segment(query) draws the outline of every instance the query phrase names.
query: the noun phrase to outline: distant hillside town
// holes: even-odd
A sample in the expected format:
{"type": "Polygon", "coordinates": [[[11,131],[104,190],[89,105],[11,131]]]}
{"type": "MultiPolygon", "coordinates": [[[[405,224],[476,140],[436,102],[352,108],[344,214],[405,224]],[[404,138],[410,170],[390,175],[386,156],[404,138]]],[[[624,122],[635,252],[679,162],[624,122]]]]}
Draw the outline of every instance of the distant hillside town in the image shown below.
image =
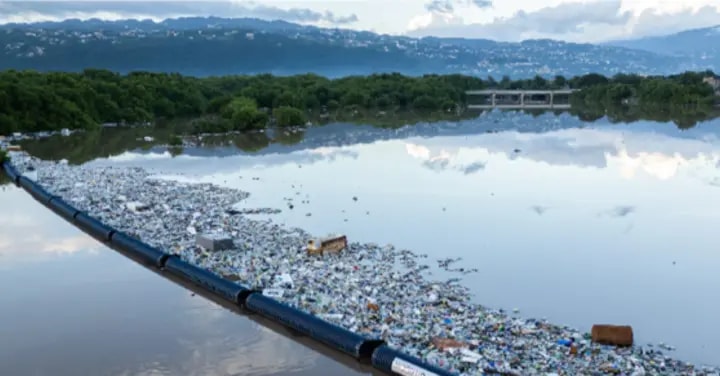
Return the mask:
{"type": "Polygon", "coordinates": [[[713,69],[718,65],[717,55],[698,57],[679,53],[663,54],[643,48],[629,48],[627,40],[620,46],[609,44],[598,45],[569,43],[551,40],[530,40],[517,43],[507,43],[481,39],[439,38],[413,38],[339,29],[329,29],[299,25],[281,21],[265,21],[254,19],[198,18],[168,19],[162,22],[127,20],[122,21],[74,20],[28,24],[8,24],[0,26],[0,69],[21,69],[77,71],[87,68],[108,69],[122,73],[139,70],[178,73],[197,76],[268,73],[286,75],[311,72],[331,77],[388,72],[396,72],[409,75],[457,73],[485,77],[529,78],[538,75],[549,78],[557,75],[572,76],[594,73],[610,76],[619,73],[654,75],[713,69]]]}

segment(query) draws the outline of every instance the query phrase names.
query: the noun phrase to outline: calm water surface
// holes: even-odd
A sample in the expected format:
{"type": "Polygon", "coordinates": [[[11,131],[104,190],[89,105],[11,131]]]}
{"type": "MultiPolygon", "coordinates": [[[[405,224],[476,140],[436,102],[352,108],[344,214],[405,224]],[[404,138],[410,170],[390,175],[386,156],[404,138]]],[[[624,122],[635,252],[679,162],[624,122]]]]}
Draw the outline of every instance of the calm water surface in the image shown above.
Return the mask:
{"type": "Polygon", "coordinates": [[[355,362],[330,353],[323,355],[300,342],[293,340],[199,296],[105,248],[35,202],[23,191],[12,186],[0,190],[0,205],[4,212],[0,219],[0,367],[0,375],[17,376],[33,375],[78,376],[127,375],[210,375],[367,375],[372,374],[355,362]]]}
{"type": "MultiPolygon", "coordinates": [[[[672,125],[641,122],[628,125],[591,125],[553,129],[491,132],[468,122],[406,134],[396,130],[349,138],[346,126],[339,125],[309,132],[298,145],[275,145],[256,153],[241,153],[232,148],[188,149],[176,157],[162,149],[128,152],[90,164],[140,165],[182,180],[214,182],[252,192],[247,207],[276,207],[284,209],[274,220],[322,235],[333,231],[347,234],[351,240],[393,244],[438,258],[462,257],[462,266],[481,270],[464,277],[477,302],[492,307],[521,309],[521,314],[589,330],[593,323],[632,324],[639,343],[668,343],[679,348],[673,355],[694,362],[720,365],[716,325],[720,310],[716,287],[720,285],[720,235],[715,227],[720,215],[720,123],[710,122],[682,132],[672,125]]],[[[0,196],[18,215],[2,226],[2,286],[24,286],[0,295],[11,315],[0,326],[13,339],[10,351],[0,349],[19,369],[34,370],[40,363],[75,370],[101,369],[119,373],[130,364],[132,370],[182,366],[184,370],[196,370],[224,360],[219,372],[253,363],[260,373],[324,370],[341,365],[211,304],[101,248],[14,189],[0,196]],[[257,366],[269,345],[278,354],[257,366]],[[17,233],[32,234],[18,241],[17,233]],[[71,357],[84,360],[67,364],[71,357]]]]}

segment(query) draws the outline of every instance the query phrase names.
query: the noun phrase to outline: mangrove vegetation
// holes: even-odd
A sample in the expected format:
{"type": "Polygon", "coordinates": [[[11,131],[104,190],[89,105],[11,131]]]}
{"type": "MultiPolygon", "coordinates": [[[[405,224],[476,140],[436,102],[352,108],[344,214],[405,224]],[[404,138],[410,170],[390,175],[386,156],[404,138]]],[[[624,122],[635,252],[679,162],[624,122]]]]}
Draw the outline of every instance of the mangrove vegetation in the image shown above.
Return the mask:
{"type": "Polygon", "coordinates": [[[641,107],[640,111],[677,110],[689,113],[708,112],[716,100],[716,93],[704,79],[716,76],[711,72],[689,72],[669,77],[643,77],[636,75],[617,75],[613,77],[591,74],[570,78],[560,76],[547,80],[541,77],[525,80],[483,78],[460,75],[430,75],[411,77],[398,74],[380,74],[332,79],[310,74],[285,77],[267,75],[197,78],[171,73],[134,72],[124,75],[105,70],[87,69],[80,73],[20,71],[11,70],[0,72],[0,134],[71,129],[93,129],[105,125],[139,125],[182,120],[188,122],[190,133],[214,133],[262,129],[269,126],[285,127],[332,121],[365,119],[370,115],[378,117],[407,112],[426,117],[454,116],[464,112],[467,102],[465,91],[479,89],[581,89],[570,98],[574,107],[588,107],[592,115],[607,107],[641,107]]]}

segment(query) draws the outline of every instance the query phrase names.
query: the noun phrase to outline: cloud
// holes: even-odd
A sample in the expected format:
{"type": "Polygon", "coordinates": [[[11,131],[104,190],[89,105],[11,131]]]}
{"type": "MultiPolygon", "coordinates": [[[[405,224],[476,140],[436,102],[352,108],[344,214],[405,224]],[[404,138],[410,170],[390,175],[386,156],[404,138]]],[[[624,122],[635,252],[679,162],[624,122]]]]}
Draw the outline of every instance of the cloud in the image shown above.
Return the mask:
{"type": "Polygon", "coordinates": [[[491,0],[433,0],[425,4],[425,9],[431,13],[452,14],[455,10],[455,6],[470,6],[480,8],[487,8],[492,7],[493,4],[491,0]]]}
{"type": "Polygon", "coordinates": [[[433,0],[425,4],[425,9],[432,14],[440,14],[457,18],[461,17],[455,13],[455,6],[467,7],[488,8],[493,6],[492,0],[433,0]]]}
{"type": "Polygon", "coordinates": [[[634,212],[635,208],[631,206],[619,206],[602,213],[600,213],[600,216],[607,216],[620,218],[621,217],[625,217],[634,212]]]}
{"type": "Polygon", "coordinates": [[[519,28],[523,31],[534,31],[542,33],[561,34],[575,32],[581,32],[587,24],[602,24],[616,26],[626,24],[632,15],[629,11],[620,13],[621,1],[600,1],[586,4],[580,3],[570,3],[553,7],[543,8],[535,12],[527,13],[521,10],[504,23],[515,28],[519,28]]]}
{"type": "MultiPolygon", "coordinates": [[[[452,25],[460,26],[463,25],[463,19],[453,13],[432,12],[412,18],[407,26],[408,30],[420,30],[441,28],[452,25]]],[[[416,35],[419,36],[426,36],[431,34],[416,35]]],[[[409,35],[414,36],[412,32],[409,35]]]]}
{"type": "Polygon", "coordinates": [[[434,157],[436,158],[431,158],[423,162],[423,167],[424,167],[437,172],[450,171],[452,170],[461,172],[465,175],[470,175],[481,171],[485,169],[487,163],[481,162],[477,162],[471,163],[467,165],[451,165],[452,160],[448,157],[434,157]]]}
{"type": "Polygon", "coordinates": [[[452,167],[450,162],[457,162],[456,159],[457,155],[453,155],[443,150],[439,152],[437,156],[433,156],[430,150],[425,146],[409,143],[405,144],[407,154],[414,158],[423,160],[423,166],[437,172],[449,170],[450,169],[462,172],[465,175],[469,175],[484,170],[487,164],[486,162],[478,161],[466,164],[453,163],[452,167]]]}
{"type": "Polygon", "coordinates": [[[486,163],[480,162],[476,162],[460,168],[466,176],[467,175],[472,174],[478,172],[486,168],[486,163]]]}
{"type": "MultiPolygon", "coordinates": [[[[0,217],[0,226],[3,230],[0,234],[0,256],[7,260],[42,258],[46,256],[69,254],[80,252],[96,252],[104,247],[92,238],[76,230],[63,226],[59,218],[44,213],[47,209],[39,205],[29,202],[27,197],[21,197],[15,200],[11,197],[7,197],[4,216],[0,217]],[[33,207],[28,209],[25,205],[33,207]]],[[[10,192],[4,192],[5,195],[10,196],[10,192]]]]}
{"type": "MultiPolygon", "coordinates": [[[[545,7],[531,12],[520,10],[508,17],[502,17],[483,23],[447,22],[441,17],[425,18],[426,22],[417,22],[408,34],[412,36],[427,36],[485,38],[509,41],[516,41],[533,38],[548,38],[578,41],[595,42],[626,38],[668,34],[692,28],[707,27],[720,24],[720,6],[716,5],[695,6],[687,5],[664,10],[657,7],[631,10],[624,7],[621,0],[596,0],[588,2],[567,2],[557,5],[545,7]]],[[[429,4],[436,4],[434,14],[441,15],[453,14],[456,18],[463,20],[457,15],[443,10],[472,3],[481,8],[492,6],[488,0],[436,0],[429,4]]]]}
{"type": "Polygon", "coordinates": [[[638,170],[658,179],[667,180],[675,177],[681,169],[690,163],[689,159],[677,153],[671,154],[656,152],[644,152],[630,153],[624,148],[617,151],[617,155],[610,155],[606,156],[607,161],[617,167],[623,177],[630,179],[636,177],[638,170]]]}
{"type": "Polygon", "coordinates": [[[342,25],[354,23],[358,21],[357,15],[353,14],[342,16],[329,11],[318,11],[306,8],[284,8],[261,4],[251,1],[152,1],[146,2],[132,1],[0,1],[0,21],[20,22],[51,21],[73,18],[87,19],[96,17],[107,19],[138,18],[147,18],[158,20],[169,18],[194,16],[249,17],[274,20],[281,19],[289,22],[342,25]]]}
{"type": "Polygon", "coordinates": [[[434,171],[443,171],[447,169],[449,165],[449,159],[439,158],[435,159],[431,159],[424,162],[423,161],[423,166],[430,169],[434,171]]]}
{"type": "Polygon", "coordinates": [[[350,24],[358,21],[357,15],[353,14],[346,16],[336,16],[332,11],[318,12],[310,9],[302,8],[292,8],[286,9],[270,6],[258,5],[252,8],[244,8],[242,13],[247,12],[259,18],[280,19],[287,21],[305,23],[318,23],[325,22],[333,24],[350,24]]]}
{"type": "Polygon", "coordinates": [[[454,13],[454,8],[453,3],[449,0],[433,0],[425,5],[426,10],[430,12],[445,13],[454,13]]]}
{"type": "Polygon", "coordinates": [[[470,2],[474,5],[479,8],[487,8],[492,7],[493,3],[492,0],[470,0],[470,2]]]}
{"type": "MultiPolygon", "coordinates": [[[[572,35],[585,35],[599,27],[611,28],[622,31],[632,18],[633,14],[629,11],[622,11],[620,0],[598,1],[585,3],[575,2],[546,7],[532,12],[518,11],[509,17],[495,19],[489,23],[455,24],[450,25],[441,23],[429,24],[410,33],[415,36],[437,35],[435,36],[487,38],[506,40],[520,40],[529,38],[552,37],[572,35]]],[[[478,1],[483,5],[485,1],[478,1]]]]}
{"type": "Polygon", "coordinates": [[[700,28],[712,26],[720,24],[720,9],[716,6],[707,5],[695,10],[689,7],[681,11],[672,13],[662,13],[655,9],[645,9],[639,15],[632,30],[633,36],[641,36],[664,35],[684,30],[689,27],[696,28],[700,28]]]}

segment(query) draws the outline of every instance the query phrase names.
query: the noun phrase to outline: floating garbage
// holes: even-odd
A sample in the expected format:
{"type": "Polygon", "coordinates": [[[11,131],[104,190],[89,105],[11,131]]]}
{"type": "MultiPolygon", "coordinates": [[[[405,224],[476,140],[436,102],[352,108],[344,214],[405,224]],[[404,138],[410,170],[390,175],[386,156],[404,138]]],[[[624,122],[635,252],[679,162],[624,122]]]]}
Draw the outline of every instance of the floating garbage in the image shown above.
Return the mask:
{"type": "Polygon", "coordinates": [[[432,344],[438,349],[442,351],[459,348],[466,347],[467,345],[454,339],[446,338],[439,338],[437,337],[432,339],[432,344]]]}
{"type": "Polygon", "coordinates": [[[275,282],[275,286],[278,286],[284,288],[290,289],[294,289],[295,288],[293,279],[292,278],[289,274],[285,273],[284,273],[277,276],[275,282]]]}
{"type": "Polygon", "coordinates": [[[227,214],[234,215],[239,215],[262,214],[278,214],[282,212],[281,210],[274,208],[247,208],[243,202],[239,202],[232,205],[226,212],[227,214]]]}
{"type": "MultiPolygon", "coordinates": [[[[268,208],[231,208],[227,210],[227,214],[234,215],[242,215],[263,214],[279,214],[282,212],[280,209],[268,208]]],[[[292,209],[292,205],[289,205],[290,209],[292,209]]]]}
{"type": "MultiPolygon", "coordinates": [[[[24,174],[33,165],[39,183],[48,191],[102,222],[187,262],[259,291],[266,296],[328,321],[355,333],[386,339],[388,346],[437,367],[464,375],[502,374],[509,375],[674,375],[719,376],[720,367],[699,367],[670,357],[661,349],[634,345],[627,347],[607,346],[594,341],[592,334],[476,304],[460,277],[470,271],[457,259],[438,260],[437,266],[451,275],[445,280],[431,279],[424,256],[408,250],[368,243],[349,243],[344,235],[321,239],[301,229],[284,227],[273,221],[242,214],[229,214],[226,209],[248,198],[248,193],[211,184],[196,184],[152,178],[147,170],[127,167],[78,166],[38,160],[22,152],[12,152],[11,158],[18,171],[24,174]],[[198,247],[197,234],[220,234],[234,243],[228,248],[198,247]],[[316,252],[325,248],[336,251],[325,253],[325,257],[308,257],[307,253],[316,252]],[[134,207],[141,212],[130,211],[125,203],[148,203],[134,207]],[[309,248],[308,239],[317,239],[309,248]]],[[[617,343],[629,343],[626,337],[613,340],[617,343]]]]}
{"type": "Polygon", "coordinates": [[[136,213],[148,210],[150,207],[150,205],[142,203],[143,202],[134,201],[132,202],[127,202],[126,204],[126,208],[131,211],[135,213],[136,213]]]}
{"type": "Polygon", "coordinates": [[[591,332],[591,337],[593,342],[602,344],[618,346],[632,346],[633,342],[633,332],[632,327],[628,326],[602,325],[593,325],[591,332]]]}
{"type": "Polygon", "coordinates": [[[461,361],[467,363],[476,364],[480,362],[483,358],[480,354],[469,350],[465,348],[460,348],[461,361]]]}
{"type": "Polygon", "coordinates": [[[276,288],[267,288],[262,291],[263,295],[273,298],[280,299],[284,297],[285,291],[284,289],[276,288]]]}
{"type": "Polygon", "coordinates": [[[196,238],[196,244],[200,247],[206,249],[210,251],[217,251],[231,249],[235,246],[231,237],[219,234],[198,234],[196,238]]]}
{"type": "Polygon", "coordinates": [[[347,247],[347,240],[346,236],[335,235],[320,239],[312,239],[308,241],[307,248],[307,253],[311,255],[318,254],[323,254],[326,252],[334,252],[336,253],[341,251],[347,247]]]}

